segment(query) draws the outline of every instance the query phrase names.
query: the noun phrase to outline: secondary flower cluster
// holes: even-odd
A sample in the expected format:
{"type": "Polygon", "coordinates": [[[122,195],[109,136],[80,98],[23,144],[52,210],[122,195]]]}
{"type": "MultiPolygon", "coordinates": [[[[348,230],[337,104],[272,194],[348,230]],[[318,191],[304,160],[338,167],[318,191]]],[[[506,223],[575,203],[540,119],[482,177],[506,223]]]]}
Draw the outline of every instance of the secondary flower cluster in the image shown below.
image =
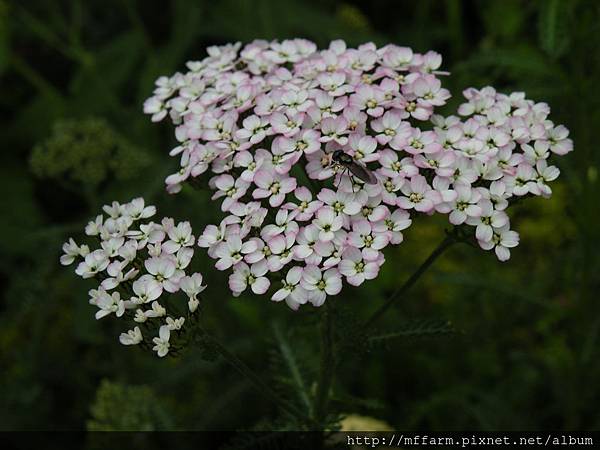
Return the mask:
{"type": "Polygon", "coordinates": [[[466,119],[436,115],[434,109],[445,104],[451,94],[440,85],[441,56],[432,51],[420,55],[408,48],[391,45],[379,48],[370,43],[351,50],[343,41],[333,41],[327,50],[318,51],[312,42],[300,39],[278,42],[254,41],[243,48],[238,44],[209,48],[207,59],[187,63],[188,73],[159,78],[153,95],[143,106],[156,122],[170,115],[179,145],[170,152],[180,159],[180,170],[166,178],[167,190],[176,194],[184,182],[208,172],[209,185],[226,216],[219,225],[209,225],[197,242],[216,262],[218,270],[232,269],[229,285],[235,296],[249,288],[256,294],[266,294],[273,279],[282,274],[282,287],[271,295],[274,301],[285,300],[292,309],[307,302],[317,306],[342,289],[342,279],[354,286],[376,277],[384,259],[382,251],[388,244],[399,244],[403,239],[402,231],[411,225],[411,213],[448,213],[451,224],[476,227],[475,234],[482,249],[494,249],[500,261],[510,258],[509,248],[518,245],[518,234],[510,229],[506,208],[510,198],[528,194],[549,196],[549,182],[558,177],[558,170],[545,162],[551,153],[563,155],[573,148],[566,129],[548,120],[549,106],[526,100],[523,94],[500,95],[491,88],[465,90],[467,101],[457,112],[466,119]]]}
{"type": "Polygon", "coordinates": [[[176,223],[170,218],[163,218],[160,224],[147,220],[156,214],[155,206],[146,206],[141,197],[124,204],[114,202],[103,207],[104,215],[99,215],[85,227],[86,235],[97,238],[97,244],[92,249],[87,245],[78,245],[72,238],[63,245],[63,254],[60,260],[63,265],[70,265],[77,261],[75,273],[85,279],[93,278],[99,281],[98,287],[89,291],[89,303],[97,307],[96,320],[111,315],[131,319],[139,325],[120,335],[120,342],[124,345],[136,345],[141,343],[157,352],[161,358],[170,351],[172,332],[179,334],[185,321],[196,311],[199,305],[198,294],[204,290],[201,273],[185,274],[193,256],[195,240],[189,222],[176,223]],[[166,296],[181,290],[187,295],[188,302],[184,312],[176,300],[166,296]]]}

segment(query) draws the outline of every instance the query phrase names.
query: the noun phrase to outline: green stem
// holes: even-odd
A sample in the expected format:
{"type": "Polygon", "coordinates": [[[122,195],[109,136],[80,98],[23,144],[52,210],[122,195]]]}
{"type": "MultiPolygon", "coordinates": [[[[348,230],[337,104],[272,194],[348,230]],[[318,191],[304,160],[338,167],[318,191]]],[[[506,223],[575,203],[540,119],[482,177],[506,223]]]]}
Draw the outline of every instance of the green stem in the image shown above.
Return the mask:
{"type": "Polygon", "coordinates": [[[423,274],[436,260],[440,256],[452,245],[458,241],[454,234],[447,234],[443,241],[437,246],[429,256],[409,278],[408,280],[394,291],[381,307],[379,307],[363,325],[363,329],[366,329],[372,326],[380,317],[384,315],[397,299],[405,295],[408,290],[416,283],[423,274]]]}
{"type": "Polygon", "coordinates": [[[325,303],[325,309],[322,316],[321,329],[321,351],[320,370],[315,399],[313,414],[314,421],[319,427],[323,428],[323,423],[326,418],[330,392],[333,380],[335,365],[335,357],[333,349],[334,340],[333,327],[333,313],[330,301],[325,303]]]}
{"type": "Polygon", "coordinates": [[[213,336],[202,330],[204,336],[211,344],[218,353],[241,375],[247,379],[262,393],[269,399],[280,407],[284,411],[297,418],[302,422],[306,422],[307,418],[297,407],[279,396],[272,388],[268,386],[258,374],[251,369],[238,357],[226,348],[213,336]]]}

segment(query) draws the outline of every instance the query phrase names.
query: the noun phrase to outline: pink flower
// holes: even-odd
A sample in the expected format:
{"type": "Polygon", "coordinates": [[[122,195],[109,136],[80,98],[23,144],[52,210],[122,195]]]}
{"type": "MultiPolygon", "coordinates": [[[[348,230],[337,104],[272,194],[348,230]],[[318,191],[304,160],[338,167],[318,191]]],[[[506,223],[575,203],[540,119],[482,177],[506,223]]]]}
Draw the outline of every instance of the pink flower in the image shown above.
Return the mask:
{"type": "Polygon", "coordinates": [[[508,217],[505,212],[494,210],[493,204],[488,200],[484,200],[479,201],[479,206],[481,209],[481,214],[477,217],[467,217],[466,223],[470,225],[476,226],[476,238],[480,241],[489,241],[492,239],[495,229],[499,229],[509,223],[508,217]]]}
{"type": "Polygon", "coordinates": [[[377,147],[377,141],[373,138],[369,136],[362,136],[358,134],[351,134],[348,143],[352,151],[352,155],[355,160],[365,163],[376,161],[379,157],[378,153],[375,151],[377,147]]]}
{"type": "Polygon", "coordinates": [[[273,144],[273,145],[280,150],[280,153],[288,153],[296,151],[308,154],[313,153],[319,150],[321,146],[320,140],[320,133],[315,130],[309,130],[304,130],[297,134],[291,138],[287,138],[284,136],[277,137],[273,144]]]}
{"type": "Polygon", "coordinates": [[[389,242],[394,245],[399,244],[403,241],[403,235],[401,231],[408,228],[412,223],[409,213],[401,209],[397,209],[390,215],[388,210],[385,218],[373,224],[372,229],[378,234],[382,233],[386,234],[389,242]]]}
{"type": "Polygon", "coordinates": [[[513,248],[517,246],[519,242],[519,235],[514,231],[509,230],[509,225],[507,224],[494,230],[491,239],[487,240],[479,240],[479,245],[485,250],[489,250],[494,249],[497,256],[500,261],[507,261],[510,257],[510,248],[513,248]]]}
{"type": "Polygon", "coordinates": [[[348,139],[346,135],[348,131],[348,121],[343,117],[341,116],[336,118],[329,117],[322,120],[321,125],[321,135],[320,142],[327,142],[334,141],[341,145],[346,145],[348,139]]]}
{"type": "Polygon", "coordinates": [[[262,141],[267,135],[269,131],[269,123],[266,118],[262,118],[259,116],[253,115],[244,119],[242,125],[244,127],[236,131],[236,137],[243,140],[248,140],[252,144],[256,144],[262,141]]]}
{"type": "Polygon", "coordinates": [[[290,211],[286,209],[280,209],[277,213],[275,220],[275,224],[269,224],[262,228],[261,237],[266,238],[270,238],[279,235],[283,233],[293,235],[295,236],[298,232],[299,228],[298,224],[294,220],[297,214],[295,211],[290,211]]]}
{"type": "Polygon", "coordinates": [[[303,270],[300,286],[308,292],[308,301],[315,306],[321,306],[324,302],[327,295],[336,295],[342,290],[342,282],[340,274],[337,269],[329,269],[323,272],[316,266],[310,265],[303,270]]]}
{"type": "Polygon", "coordinates": [[[541,195],[545,197],[549,197],[552,193],[552,191],[548,183],[558,178],[560,171],[557,167],[548,165],[546,160],[542,160],[537,162],[535,170],[536,170],[536,184],[529,188],[530,192],[535,195],[541,195]]]}
{"type": "Polygon", "coordinates": [[[451,210],[449,218],[450,223],[457,225],[464,223],[468,217],[475,218],[479,217],[482,213],[481,207],[477,204],[481,198],[480,193],[476,190],[472,189],[469,185],[454,184],[454,188],[457,193],[457,199],[449,205],[451,210]]]}
{"type": "Polygon", "coordinates": [[[279,112],[276,112],[271,115],[270,122],[274,132],[289,138],[292,137],[299,132],[305,117],[303,113],[296,113],[288,112],[287,114],[279,112]]]}
{"type": "Polygon", "coordinates": [[[210,255],[212,258],[217,245],[222,241],[225,236],[225,224],[223,221],[218,227],[212,224],[207,226],[202,234],[198,238],[197,243],[199,247],[208,248],[209,257],[210,255]]]}
{"type": "Polygon", "coordinates": [[[274,301],[278,302],[284,300],[291,309],[296,310],[298,309],[300,305],[305,304],[308,300],[308,292],[300,286],[303,270],[301,267],[295,266],[288,271],[282,288],[275,292],[271,298],[274,301]]]}
{"type": "Polygon", "coordinates": [[[562,125],[560,125],[547,131],[547,139],[550,144],[550,150],[554,153],[558,155],[565,155],[573,150],[573,144],[572,140],[567,138],[569,134],[569,130],[562,125]]]}
{"type": "MultiPolygon", "coordinates": [[[[447,102],[450,93],[441,86],[441,55],[435,52],[415,53],[409,48],[390,45],[380,48],[371,42],[352,49],[339,39],[320,52],[309,40],[293,39],[282,41],[255,41],[243,47],[237,45],[210,47],[207,59],[188,63],[189,72],[159,79],[152,96],[143,107],[156,121],[168,116],[173,123],[178,144],[169,154],[179,159],[180,170],[167,178],[167,191],[177,193],[184,183],[208,172],[208,185],[226,216],[219,226],[207,227],[198,241],[221,270],[233,268],[232,283],[237,294],[262,277],[271,280],[273,272],[286,271],[286,282],[273,298],[295,308],[308,301],[320,305],[328,294],[323,285],[309,289],[301,286],[302,280],[322,281],[325,273],[341,280],[338,265],[348,283],[359,284],[378,272],[386,245],[402,243],[402,231],[411,225],[409,209],[428,214],[448,214],[451,224],[472,226],[483,249],[495,248],[498,257],[504,260],[515,237],[509,232],[506,208],[516,197],[528,195],[550,196],[552,182],[560,174],[549,159],[573,150],[567,129],[549,120],[549,105],[528,100],[523,93],[501,94],[491,87],[465,89],[466,102],[458,108],[458,115],[442,116],[435,109],[447,102]],[[373,172],[378,183],[364,184],[332,161],[334,152],[340,150],[373,172]],[[302,185],[304,171],[310,180],[311,190],[302,185]],[[419,121],[431,122],[419,128],[419,121]]],[[[170,259],[176,267],[173,277],[178,277],[189,262],[191,234],[172,221],[140,227],[134,236],[126,231],[131,222],[142,219],[143,205],[128,213],[118,204],[108,207],[109,219],[87,225],[91,235],[102,235],[104,255],[80,255],[69,247],[65,260],[89,258],[90,265],[82,261],[79,272],[91,277],[105,270],[103,257],[109,260],[112,284],[127,276],[127,269],[109,259],[118,256],[129,264],[143,248],[153,257],[170,259]]],[[[262,290],[262,279],[255,288],[262,290]]]]}
{"type": "Polygon", "coordinates": [[[442,201],[441,195],[436,191],[430,188],[425,178],[420,175],[416,175],[411,178],[410,183],[406,183],[402,186],[401,190],[405,197],[398,197],[398,206],[406,210],[414,209],[420,212],[430,213],[436,205],[442,201]]]}
{"type": "Polygon", "coordinates": [[[361,251],[354,247],[350,247],[344,251],[339,267],[340,273],[345,276],[349,284],[354,286],[358,286],[366,280],[370,280],[377,277],[379,270],[379,266],[376,262],[365,260],[361,251]]]}
{"type": "Polygon", "coordinates": [[[239,178],[236,181],[231,175],[225,174],[215,178],[215,186],[218,190],[212,197],[213,200],[222,197],[226,197],[221,206],[221,210],[225,212],[229,211],[232,207],[246,192],[251,183],[239,178]]]}
{"type": "MultiPolygon", "coordinates": [[[[394,139],[401,140],[402,136],[407,137],[406,135],[410,136],[410,124],[402,121],[401,114],[394,110],[385,113],[382,117],[371,122],[371,128],[378,133],[376,137],[378,144],[385,145],[394,139]]],[[[405,144],[403,144],[395,148],[397,149],[401,148],[405,144]]]]}
{"type": "Polygon", "coordinates": [[[266,293],[270,285],[269,280],[264,276],[267,272],[267,267],[266,262],[262,261],[249,267],[246,263],[241,262],[234,267],[233,272],[229,277],[229,286],[234,296],[239,296],[249,285],[253,293],[260,295],[266,293]]]}
{"type": "Polygon", "coordinates": [[[329,189],[325,188],[319,192],[318,197],[321,202],[331,207],[337,215],[342,214],[350,216],[354,215],[360,212],[362,206],[356,195],[339,191],[335,192],[329,189]]]}
{"type": "Polygon", "coordinates": [[[321,122],[321,120],[327,117],[336,117],[337,113],[346,109],[348,102],[348,97],[335,97],[323,91],[318,90],[314,95],[314,105],[308,110],[308,114],[315,123],[321,122]]]}
{"type": "Polygon", "coordinates": [[[454,164],[456,157],[454,153],[443,150],[436,152],[423,155],[423,154],[415,155],[414,162],[417,167],[422,168],[431,169],[435,171],[436,175],[443,177],[449,177],[453,175],[455,170],[454,164]]]}
{"type": "Polygon", "coordinates": [[[383,249],[389,242],[389,237],[387,233],[383,232],[378,232],[374,230],[370,222],[366,220],[358,220],[353,222],[352,226],[352,230],[348,235],[348,242],[353,248],[362,249],[363,255],[366,260],[373,261],[377,259],[379,254],[379,250],[383,249]]]}
{"type": "Polygon", "coordinates": [[[350,105],[358,108],[361,110],[366,110],[367,114],[373,117],[378,117],[383,116],[384,110],[381,104],[385,102],[385,97],[383,92],[377,87],[366,85],[361,85],[356,89],[355,93],[350,96],[350,105]]]}
{"type": "Polygon", "coordinates": [[[320,87],[330,95],[333,97],[337,97],[346,93],[349,89],[345,84],[346,78],[345,74],[341,72],[336,72],[332,73],[324,73],[319,75],[318,80],[320,87]]]}
{"type": "Polygon", "coordinates": [[[319,265],[322,258],[314,251],[315,245],[319,242],[319,238],[321,230],[315,225],[312,224],[302,228],[297,237],[297,244],[294,248],[294,256],[296,260],[304,261],[308,264],[319,265]]]}
{"type": "Polygon", "coordinates": [[[296,188],[296,179],[289,177],[284,177],[281,175],[265,170],[259,170],[255,176],[255,184],[259,187],[253,191],[253,198],[258,199],[269,198],[269,204],[273,207],[279,206],[283,203],[286,194],[292,191],[296,188]]]}
{"type": "Polygon", "coordinates": [[[296,235],[292,234],[282,235],[280,234],[271,238],[267,241],[270,252],[270,256],[268,256],[267,261],[268,268],[270,272],[277,272],[292,260],[293,256],[293,249],[296,239],[296,235]]]}
{"type": "Polygon", "coordinates": [[[330,156],[322,151],[319,151],[313,154],[307,155],[308,163],[306,166],[306,171],[311,179],[324,180],[333,177],[335,173],[331,161],[330,156]]]}
{"type": "Polygon", "coordinates": [[[450,97],[449,90],[441,88],[441,83],[439,79],[430,74],[425,74],[416,79],[410,86],[410,92],[416,96],[419,104],[427,108],[434,106],[443,106],[450,97]]]}
{"type": "Polygon", "coordinates": [[[296,220],[301,221],[307,221],[311,219],[316,211],[323,205],[323,202],[319,200],[313,200],[310,190],[305,187],[299,187],[295,189],[294,194],[299,203],[290,202],[283,205],[283,208],[291,210],[295,215],[296,220]]]}
{"type": "Polygon", "coordinates": [[[322,241],[331,241],[335,237],[334,232],[340,229],[343,225],[343,218],[335,213],[335,211],[332,207],[324,206],[317,211],[316,216],[312,223],[316,226],[319,231],[319,239],[322,241]]]}
{"type": "Polygon", "coordinates": [[[435,133],[430,131],[422,132],[418,129],[413,129],[412,134],[406,141],[406,145],[402,149],[407,152],[414,155],[422,153],[435,153],[442,150],[442,146],[437,142],[435,133]]]}
{"type": "Polygon", "coordinates": [[[415,167],[413,158],[409,157],[403,158],[400,162],[398,158],[398,153],[391,150],[383,150],[380,154],[379,162],[382,167],[377,171],[384,176],[392,178],[402,177],[403,178],[410,178],[418,173],[418,168],[415,167]]]}
{"type": "Polygon", "coordinates": [[[243,242],[238,234],[234,234],[229,236],[228,236],[224,242],[219,243],[215,251],[215,257],[219,258],[215,266],[219,270],[225,270],[241,262],[244,254],[250,253],[256,250],[256,242],[252,241],[243,242]]]}
{"type": "Polygon", "coordinates": [[[248,151],[241,151],[235,154],[233,162],[235,167],[240,167],[246,169],[240,174],[240,179],[241,179],[249,183],[253,182],[256,171],[261,168],[262,163],[264,162],[264,158],[259,155],[253,155],[248,151]]]}
{"type": "Polygon", "coordinates": [[[514,176],[509,176],[505,177],[505,182],[508,190],[510,190],[515,196],[523,196],[535,190],[535,185],[536,173],[533,167],[526,163],[522,163],[517,168],[517,170],[514,176]]]}

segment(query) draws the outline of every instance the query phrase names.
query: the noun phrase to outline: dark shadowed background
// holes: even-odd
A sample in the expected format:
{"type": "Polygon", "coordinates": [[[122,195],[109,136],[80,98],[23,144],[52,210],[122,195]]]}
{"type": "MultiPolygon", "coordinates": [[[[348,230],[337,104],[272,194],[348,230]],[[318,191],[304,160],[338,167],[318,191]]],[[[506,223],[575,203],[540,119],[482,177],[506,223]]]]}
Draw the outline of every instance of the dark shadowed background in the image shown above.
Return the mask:
{"type": "MultiPolygon", "coordinates": [[[[383,1],[239,0],[154,2],[140,1],[0,1],[0,100],[2,160],[0,167],[0,429],[233,429],[259,427],[273,417],[274,407],[220,360],[206,362],[193,348],[180,359],[161,359],[117,343],[123,325],[114,320],[96,321],[86,297],[90,284],[58,265],[61,244],[68,236],[79,236],[84,225],[105,202],[143,196],[163,214],[191,222],[197,234],[220,216],[206,192],[187,189],[173,197],[164,192],[163,180],[178,164],[166,154],[175,143],[168,124],[152,125],[141,106],[158,76],[182,70],[187,59],[201,59],[208,45],[265,38],[305,37],[323,47],[339,37],[354,45],[369,41],[411,46],[415,51],[437,50],[444,55],[443,68],[453,73],[443,80],[454,96],[445,112],[459,104],[463,88],[491,84],[504,92],[525,91],[531,99],[550,103],[551,119],[570,128],[576,151],[556,161],[562,172],[550,200],[530,199],[512,210],[514,228],[521,233],[521,243],[508,263],[499,263],[492,254],[464,246],[454,246],[380,324],[382,333],[414,329],[420,323],[431,332],[391,339],[342,354],[333,394],[339,412],[382,420],[398,430],[600,429],[600,282],[598,172],[600,153],[596,134],[600,132],[600,4],[595,0],[383,1]]],[[[295,313],[262,297],[223,297],[226,276],[214,270],[199,248],[198,268],[209,278],[202,313],[207,326],[273,385],[285,386],[287,376],[280,360],[281,348],[292,348],[303,366],[301,374],[310,380],[317,361],[317,323],[311,308],[295,313]]],[[[338,299],[347,327],[376,308],[421,262],[442,237],[446,224],[438,219],[420,219],[406,232],[404,244],[388,249],[381,276],[357,289],[345,288],[338,299]]]]}

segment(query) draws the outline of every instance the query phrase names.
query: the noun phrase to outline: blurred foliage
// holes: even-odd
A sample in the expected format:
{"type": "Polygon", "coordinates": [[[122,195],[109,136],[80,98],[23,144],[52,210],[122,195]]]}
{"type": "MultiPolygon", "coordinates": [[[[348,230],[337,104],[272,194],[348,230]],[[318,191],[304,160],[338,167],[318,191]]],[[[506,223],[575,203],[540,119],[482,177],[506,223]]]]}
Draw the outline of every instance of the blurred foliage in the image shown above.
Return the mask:
{"type": "Polygon", "coordinates": [[[126,180],[133,177],[150,164],[150,160],[146,153],[140,151],[112,130],[104,119],[85,119],[79,120],[58,121],[54,124],[51,137],[34,147],[31,158],[31,168],[34,174],[41,178],[49,178],[65,184],[73,181],[90,189],[95,189],[112,174],[117,181],[126,180]]]}
{"type": "MultiPolygon", "coordinates": [[[[101,428],[243,429],[291,426],[274,420],[274,406],[220,360],[208,363],[196,348],[179,358],[165,361],[118,344],[118,323],[94,320],[85,292],[91,287],[58,265],[61,242],[78,232],[103,203],[143,196],[164,214],[191,221],[196,232],[219,217],[206,191],[185,188],[177,197],[165,194],[162,180],[178,164],[166,154],[175,144],[168,125],[154,126],[140,110],[157,77],[183,68],[186,60],[201,58],[207,45],[259,38],[307,37],[323,47],[332,39],[343,38],[352,46],[368,41],[412,46],[416,51],[436,50],[444,54],[444,67],[453,73],[444,82],[454,95],[448,111],[459,103],[463,88],[491,84],[503,91],[526,91],[530,98],[550,103],[553,120],[570,128],[576,151],[558,161],[562,172],[552,200],[534,199],[514,208],[512,221],[523,237],[510,262],[501,265],[492,255],[464,246],[452,247],[380,323],[378,336],[396,336],[379,345],[350,345],[335,356],[340,360],[331,400],[339,413],[377,418],[397,429],[599,429],[600,307],[596,294],[600,288],[600,205],[597,173],[600,161],[595,134],[600,124],[600,4],[594,0],[422,0],[418,1],[244,0],[156,2],[73,0],[4,1],[0,1],[0,109],[3,152],[0,179],[4,194],[0,203],[0,367],[2,429],[84,429],[87,422],[101,428]]],[[[313,393],[318,360],[317,313],[308,307],[296,313],[259,297],[223,298],[225,275],[214,270],[208,257],[194,262],[209,281],[203,306],[204,324],[292,402],[302,408],[313,393]]],[[[408,277],[443,236],[444,222],[423,218],[407,231],[403,244],[386,252],[387,261],[377,280],[344,291],[336,300],[340,335],[346,335],[408,277]]]]}
{"type": "Polygon", "coordinates": [[[148,386],[130,386],[103,380],[99,387],[90,410],[92,418],[87,423],[87,429],[91,431],[153,431],[163,429],[168,429],[171,425],[169,419],[160,402],[148,386]]]}

